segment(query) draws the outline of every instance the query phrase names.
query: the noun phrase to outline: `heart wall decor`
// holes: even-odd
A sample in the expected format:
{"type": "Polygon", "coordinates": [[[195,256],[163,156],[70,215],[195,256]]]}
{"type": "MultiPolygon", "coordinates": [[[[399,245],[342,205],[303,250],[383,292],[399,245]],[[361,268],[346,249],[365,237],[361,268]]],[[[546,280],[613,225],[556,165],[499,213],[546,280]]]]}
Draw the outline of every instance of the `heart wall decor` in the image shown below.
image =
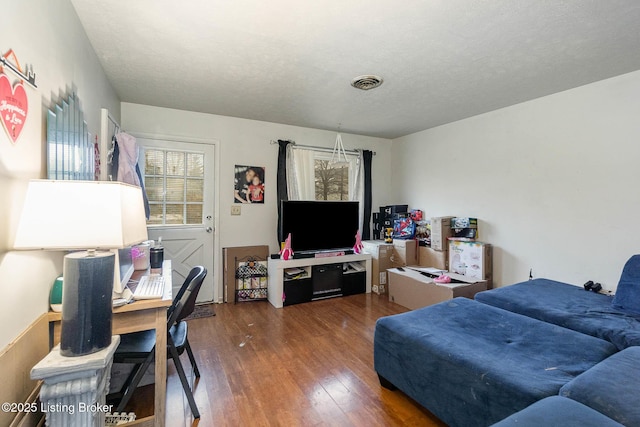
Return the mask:
{"type": "Polygon", "coordinates": [[[12,86],[8,77],[4,74],[0,74],[0,117],[2,124],[13,143],[15,144],[21,133],[27,117],[28,109],[28,101],[26,92],[22,83],[19,82],[12,86]]]}

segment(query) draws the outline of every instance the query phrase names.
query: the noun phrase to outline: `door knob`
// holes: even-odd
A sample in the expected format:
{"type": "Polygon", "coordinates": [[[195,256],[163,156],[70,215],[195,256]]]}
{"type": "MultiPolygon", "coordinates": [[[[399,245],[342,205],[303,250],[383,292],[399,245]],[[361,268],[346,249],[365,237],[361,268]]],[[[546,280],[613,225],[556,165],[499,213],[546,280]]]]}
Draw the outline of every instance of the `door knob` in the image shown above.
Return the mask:
{"type": "Polygon", "coordinates": [[[206,227],[206,232],[211,233],[213,232],[213,228],[211,227],[206,227]]]}

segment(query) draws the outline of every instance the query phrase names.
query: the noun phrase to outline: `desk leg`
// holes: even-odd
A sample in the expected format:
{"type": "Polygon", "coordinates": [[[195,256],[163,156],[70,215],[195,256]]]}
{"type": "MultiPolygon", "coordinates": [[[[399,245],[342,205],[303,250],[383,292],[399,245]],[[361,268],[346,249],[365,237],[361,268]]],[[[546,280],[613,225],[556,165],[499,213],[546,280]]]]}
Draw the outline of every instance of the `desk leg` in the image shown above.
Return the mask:
{"type": "Polygon", "coordinates": [[[167,373],[167,319],[166,308],[156,310],[156,326],[155,379],[155,403],[154,407],[155,423],[155,427],[163,427],[165,424],[166,391],[167,373]]]}

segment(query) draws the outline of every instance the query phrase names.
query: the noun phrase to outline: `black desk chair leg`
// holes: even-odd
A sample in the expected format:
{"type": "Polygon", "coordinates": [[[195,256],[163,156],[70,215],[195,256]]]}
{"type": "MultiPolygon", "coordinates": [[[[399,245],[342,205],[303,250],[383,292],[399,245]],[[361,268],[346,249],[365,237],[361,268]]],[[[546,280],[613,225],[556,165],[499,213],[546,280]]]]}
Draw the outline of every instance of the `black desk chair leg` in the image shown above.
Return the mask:
{"type": "Polygon", "coordinates": [[[155,346],[142,364],[136,364],[124,384],[122,388],[124,392],[115,412],[123,412],[127,404],[131,398],[135,390],[145,374],[148,368],[155,359],[155,346]]]}
{"type": "Polygon", "coordinates": [[[185,342],[185,348],[187,352],[190,362],[194,370],[194,373],[197,379],[200,377],[200,373],[190,345],[188,339],[185,342]]]}
{"type": "Polygon", "coordinates": [[[179,356],[178,352],[170,336],[169,337],[169,345],[170,355],[173,360],[180,379],[190,407],[193,415],[195,419],[200,418],[200,414],[195,402],[191,389],[181,362],[179,356]]]}

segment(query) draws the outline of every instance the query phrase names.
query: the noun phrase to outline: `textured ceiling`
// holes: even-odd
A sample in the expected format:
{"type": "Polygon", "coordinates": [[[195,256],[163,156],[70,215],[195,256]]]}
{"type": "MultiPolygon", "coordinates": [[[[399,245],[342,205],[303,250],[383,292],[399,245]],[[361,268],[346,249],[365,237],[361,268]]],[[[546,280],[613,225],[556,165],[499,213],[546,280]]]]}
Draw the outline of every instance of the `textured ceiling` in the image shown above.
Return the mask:
{"type": "Polygon", "coordinates": [[[316,1],[284,0],[71,0],[114,88],[122,101],[260,120],[388,138],[393,138],[617,75],[640,69],[640,0],[322,0],[316,1]],[[359,91],[350,86],[351,79],[362,74],[376,74],[384,77],[384,85],[372,91],[359,91]]]}

